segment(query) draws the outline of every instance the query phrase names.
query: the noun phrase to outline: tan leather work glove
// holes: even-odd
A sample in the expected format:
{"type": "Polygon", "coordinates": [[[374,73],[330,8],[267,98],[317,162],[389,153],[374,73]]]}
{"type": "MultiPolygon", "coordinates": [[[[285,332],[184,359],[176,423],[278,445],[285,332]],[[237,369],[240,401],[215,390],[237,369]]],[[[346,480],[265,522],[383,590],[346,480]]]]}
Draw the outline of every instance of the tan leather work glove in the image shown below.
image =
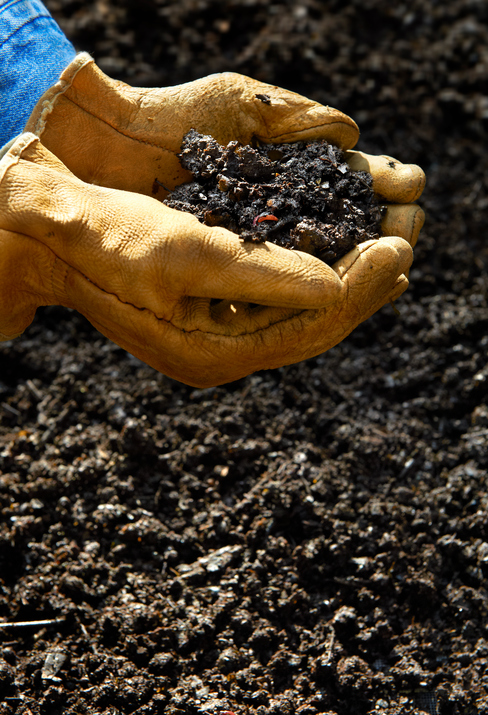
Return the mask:
{"type": "Polygon", "coordinates": [[[388,301],[397,298],[409,284],[405,275],[413,257],[409,242],[395,236],[361,244],[331,268],[312,256],[266,243],[258,245],[245,243],[227,229],[206,227],[193,216],[169,208],[149,196],[86,184],[72,174],[33,134],[23,134],[0,161],[0,338],[9,339],[21,333],[32,320],[38,305],[58,304],[79,310],[95,327],[122,347],[169,376],[192,385],[204,387],[231,381],[260,369],[277,367],[319,354],[342,340],[353,328],[388,301]]]}

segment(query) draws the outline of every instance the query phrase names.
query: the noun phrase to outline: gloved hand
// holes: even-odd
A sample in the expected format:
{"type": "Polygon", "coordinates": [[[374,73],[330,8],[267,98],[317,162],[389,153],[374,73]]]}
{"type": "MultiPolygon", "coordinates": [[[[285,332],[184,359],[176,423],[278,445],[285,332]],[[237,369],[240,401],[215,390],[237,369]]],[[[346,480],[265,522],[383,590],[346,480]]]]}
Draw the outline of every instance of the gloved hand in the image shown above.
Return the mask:
{"type": "MultiPolygon", "coordinates": [[[[67,67],[56,84],[40,98],[25,129],[40,136],[43,144],[83,181],[109,187],[133,191],[162,199],[179,184],[191,180],[191,174],[182,168],[177,157],[183,136],[192,128],[203,134],[210,134],[222,145],[234,139],[249,145],[254,139],[267,144],[304,140],[323,139],[347,151],[357,143],[360,130],[351,118],[335,109],[323,106],[300,95],[233,73],[216,74],[182,85],[160,89],[135,88],[109,78],[99,69],[88,54],[82,53],[67,67]]],[[[423,222],[423,212],[414,204],[422,192],[426,178],[418,166],[401,164],[390,157],[377,157],[350,151],[347,156],[353,170],[364,169],[372,173],[375,191],[390,204],[383,226],[383,235],[401,236],[414,246],[423,222]]]]}
{"type": "Polygon", "coordinates": [[[319,354],[342,340],[350,331],[388,301],[396,299],[408,285],[405,275],[413,256],[408,242],[396,236],[363,243],[330,268],[314,257],[270,244],[248,244],[224,229],[204,226],[193,216],[169,208],[149,196],[86,184],[72,174],[33,134],[23,134],[0,161],[0,339],[9,339],[21,333],[33,318],[37,305],[59,304],[81,311],[100,331],[127,350],[165,374],[189,384],[204,387],[235,380],[257,370],[289,364],[319,354]]]}
{"type": "Polygon", "coordinates": [[[182,85],[159,89],[135,88],[109,78],[98,68],[89,55],[81,53],[65,70],[56,84],[40,98],[24,130],[37,134],[45,145],[79,178],[87,182],[164,198],[166,192],[161,184],[172,190],[179,184],[191,180],[191,174],[182,168],[177,157],[183,137],[192,127],[203,134],[210,134],[222,145],[234,139],[249,145],[254,138],[268,144],[321,137],[345,149],[353,148],[360,133],[355,122],[343,113],[277,87],[273,87],[235,73],[216,74],[182,85]]]}

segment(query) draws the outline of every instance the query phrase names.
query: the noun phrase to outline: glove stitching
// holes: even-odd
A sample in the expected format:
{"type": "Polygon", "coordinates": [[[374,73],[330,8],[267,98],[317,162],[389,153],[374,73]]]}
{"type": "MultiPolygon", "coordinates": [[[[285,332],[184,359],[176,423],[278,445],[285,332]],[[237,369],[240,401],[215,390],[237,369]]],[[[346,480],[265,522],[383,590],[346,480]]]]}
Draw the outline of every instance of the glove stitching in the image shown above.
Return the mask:
{"type": "Polygon", "coordinates": [[[61,80],[54,86],[59,87],[58,91],[52,94],[49,98],[42,101],[41,109],[34,126],[33,131],[40,139],[46,127],[47,118],[54,108],[54,106],[59,96],[65,93],[67,89],[71,86],[71,82],[69,83],[61,80]]]}
{"type": "Polygon", "coordinates": [[[56,102],[60,95],[64,94],[72,85],[77,74],[86,66],[94,62],[92,57],[87,53],[79,53],[63,72],[57,82],[41,96],[37,105],[36,105],[26,126],[26,130],[34,133],[40,138],[46,127],[47,118],[54,108],[56,102]]]}
{"type": "Polygon", "coordinates": [[[66,294],[65,286],[68,272],[71,266],[53,252],[55,259],[52,264],[50,276],[50,283],[53,294],[62,306],[64,301],[59,292],[59,285],[61,284],[66,294]]]}

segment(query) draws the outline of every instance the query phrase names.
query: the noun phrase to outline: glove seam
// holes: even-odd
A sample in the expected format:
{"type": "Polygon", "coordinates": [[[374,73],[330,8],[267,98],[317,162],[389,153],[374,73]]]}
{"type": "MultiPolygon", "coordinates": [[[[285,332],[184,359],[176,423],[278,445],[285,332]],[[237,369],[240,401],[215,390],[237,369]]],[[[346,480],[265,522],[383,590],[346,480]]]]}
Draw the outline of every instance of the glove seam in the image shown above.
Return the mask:
{"type": "Polygon", "coordinates": [[[65,288],[68,271],[72,267],[51,250],[55,258],[51,267],[50,282],[52,292],[57,301],[63,306],[66,302],[62,295],[67,293],[65,288]],[[61,292],[59,291],[59,287],[61,287],[61,292]]]}
{"type": "Polygon", "coordinates": [[[72,85],[77,74],[88,64],[93,63],[93,58],[87,53],[79,53],[62,73],[56,83],[41,96],[32,113],[26,125],[25,130],[33,132],[40,138],[46,127],[47,119],[59,97],[64,94],[72,85]],[[36,118],[32,127],[32,121],[35,116],[36,118]]]}
{"type": "Polygon", "coordinates": [[[40,112],[32,131],[40,138],[44,132],[49,114],[53,111],[54,105],[60,95],[64,94],[66,90],[71,85],[60,79],[55,86],[59,87],[58,91],[48,99],[41,99],[42,102],[40,112]]]}

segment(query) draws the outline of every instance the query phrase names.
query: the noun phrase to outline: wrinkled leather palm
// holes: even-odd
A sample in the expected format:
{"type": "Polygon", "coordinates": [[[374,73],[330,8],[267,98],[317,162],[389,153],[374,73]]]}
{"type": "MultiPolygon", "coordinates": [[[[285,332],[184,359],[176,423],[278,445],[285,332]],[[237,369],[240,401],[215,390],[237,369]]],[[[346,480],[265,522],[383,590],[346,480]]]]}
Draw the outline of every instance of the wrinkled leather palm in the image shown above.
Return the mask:
{"type": "Polygon", "coordinates": [[[262,140],[270,143],[321,137],[349,151],[359,137],[355,123],[341,113],[284,90],[233,74],[216,75],[177,87],[156,90],[131,88],[105,77],[87,55],[80,55],[38,104],[27,127],[38,135],[26,133],[13,145],[0,164],[0,335],[5,340],[20,334],[31,321],[38,305],[59,304],[79,310],[105,335],[158,370],[189,385],[210,386],[234,380],[259,369],[272,368],[317,355],[336,344],[385,303],[398,297],[408,285],[406,275],[424,215],[414,202],[422,191],[424,180],[421,169],[391,159],[347,152],[352,168],[370,168],[377,193],[391,203],[383,224],[384,238],[361,244],[331,268],[311,256],[270,245],[246,244],[225,229],[205,227],[192,216],[166,207],[158,201],[166,195],[161,183],[170,189],[190,177],[179,165],[177,155],[182,137],[191,127],[213,135],[219,142],[262,140]]]}

